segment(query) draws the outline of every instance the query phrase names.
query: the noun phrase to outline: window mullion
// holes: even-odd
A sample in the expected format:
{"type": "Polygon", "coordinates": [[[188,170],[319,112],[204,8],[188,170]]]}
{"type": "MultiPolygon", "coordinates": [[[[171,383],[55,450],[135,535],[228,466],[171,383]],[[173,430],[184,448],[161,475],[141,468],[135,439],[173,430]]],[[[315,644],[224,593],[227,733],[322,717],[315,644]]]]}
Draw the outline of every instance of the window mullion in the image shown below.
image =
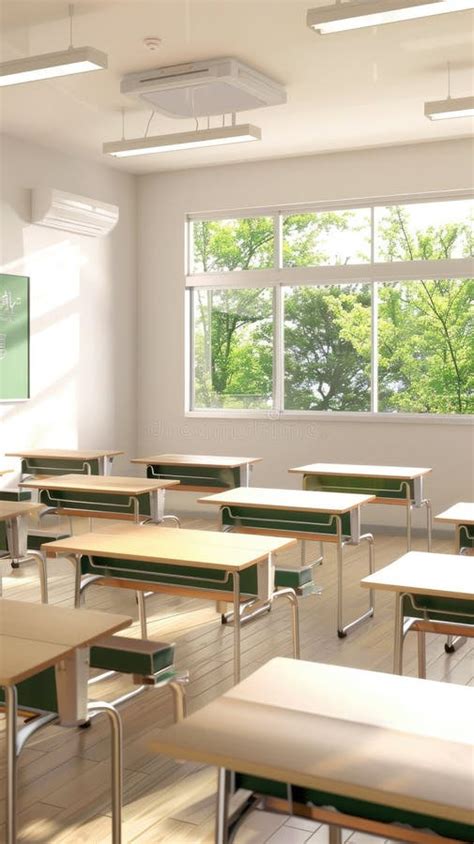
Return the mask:
{"type": "Polygon", "coordinates": [[[371,291],[371,412],[378,413],[378,283],[374,281],[371,291]]]}
{"type": "MultiPolygon", "coordinates": [[[[378,283],[373,282],[371,292],[371,412],[378,413],[378,283]]],[[[373,266],[375,259],[375,208],[371,207],[370,261],[373,266]]]]}
{"type": "Polygon", "coordinates": [[[273,334],[274,340],[274,353],[273,357],[274,365],[274,410],[279,413],[283,412],[284,408],[284,342],[283,313],[284,308],[283,301],[283,288],[277,285],[274,289],[274,330],[273,334]]]}
{"type": "MultiPolygon", "coordinates": [[[[283,322],[283,289],[278,283],[273,290],[273,340],[274,344],[273,353],[273,393],[274,411],[281,413],[284,409],[284,345],[283,322]]],[[[279,213],[274,216],[274,270],[281,270],[283,261],[283,248],[282,215],[279,213]]]]}

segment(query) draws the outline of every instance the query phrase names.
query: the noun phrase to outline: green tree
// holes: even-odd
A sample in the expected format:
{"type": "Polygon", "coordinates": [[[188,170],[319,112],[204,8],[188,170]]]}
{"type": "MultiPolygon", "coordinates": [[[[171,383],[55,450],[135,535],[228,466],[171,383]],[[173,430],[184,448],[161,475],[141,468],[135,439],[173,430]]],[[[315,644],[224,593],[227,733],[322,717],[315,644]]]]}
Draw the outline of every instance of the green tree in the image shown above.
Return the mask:
{"type": "Polygon", "coordinates": [[[370,289],[363,285],[345,285],[347,286],[315,287],[309,286],[290,288],[285,298],[285,407],[289,409],[312,410],[346,410],[351,411],[370,410],[370,289]],[[357,331],[359,341],[355,346],[353,334],[357,331]]]}
{"type": "MultiPolygon", "coordinates": [[[[473,411],[474,385],[473,367],[474,355],[474,333],[473,316],[474,284],[472,280],[440,279],[381,285],[379,289],[379,406],[381,410],[439,413],[468,413],[473,411]]],[[[473,253],[473,228],[469,221],[428,227],[423,230],[411,230],[409,214],[402,207],[392,207],[387,213],[380,227],[382,245],[381,256],[383,260],[435,260],[454,257],[470,257],[473,253]]]]}
{"type": "MultiPolygon", "coordinates": [[[[448,413],[473,412],[473,282],[444,279],[378,285],[379,409],[389,411],[448,413]]],[[[370,403],[371,311],[371,287],[354,285],[289,288],[285,294],[285,406],[289,409],[369,410],[370,403]]],[[[271,403],[273,372],[272,292],[268,289],[247,289],[195,290],[195,406],[269,407],[271,403]]],[[[254,218],[194,223],[194,268],[195,272],[232,271],[269,268],[274,265],[274,238],[272,217],[254,218]]],[[[334,262],[333,242],[344,233],[343,250],[356,252],[355,260],[367,262],[369,250],[364,242],[367,223],[362,212],[345,211],[289,215],[283,219],[283,260],[285,266],[309,266],[334,262]]],[[[474,230],[469,221],[422,227],[415,225],[404,207],[388,208],[377,226],[377,259],[387,261],[433,260],[473,255],[474,230]]]]}
{"type": "MultiPolygon", "coordinates": [[[[272,334],[272,303],[267,291],[260,289],[209,290],[195,292],[195,405],[204,407],[227,406],[270,406],[273,377],[272,334]]],[[[274,266],[274,230],[271,216],[218,221],[201,221],[193,224],[194,271],[207,273],[266,268],[274,266]]],[[[351,224],[351,211],[291,215],[283,219],[283,254],[285,266],[302,266],[328,262],[328,257],[319,242],[332,231],[345,231],[351,224]]],[[[331,393],[340,395],[345,384],[358,380],[359,357],[355,352],[349,361],[349,342],[345,340],[346,364],[352,371],[331,387],[331,393]]],[[[312,325],[314,347],[320,348],[328,334],[325,325],[312,325]]],[[[295,402],[299,391],[302,402],[307,400],[307,388],[304,381],[299,385],[295,382],[292,391],[295,402]]],[[[334,366],[331,377],[335,378],[343,368],[334,366]]],[[[294,330],[301,335],[309,329],[306,325],[294,330]]],[[[317,295],[313,289],[309,295],[317,295]]]]}

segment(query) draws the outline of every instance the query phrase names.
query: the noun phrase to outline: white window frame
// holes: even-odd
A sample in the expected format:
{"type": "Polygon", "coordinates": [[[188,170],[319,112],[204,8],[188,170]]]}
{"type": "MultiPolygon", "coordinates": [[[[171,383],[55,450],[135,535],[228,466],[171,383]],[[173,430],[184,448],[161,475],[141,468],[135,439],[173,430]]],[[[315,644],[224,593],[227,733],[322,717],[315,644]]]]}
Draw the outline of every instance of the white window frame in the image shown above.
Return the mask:
{"type": "Polygon", "coordinates": [[[186,290],[185,415],[197,418],[277,419],[331,421],[354,421],[392,422],[472,425],[474,414],[460,414],[389,413],[378,411],[378,396],[372,385],[377,383],[378,371],[376,318],[377,314],[377,295],[372,296],[371,381],[371,410],[366,412],[284,410],[284,321],[283,288],[290,286],[320,286],[355,283],[372,284],[376,294],[378,283],[451,278],[455,279],[472,278],[474,274],[474,263],[472,258],[381,262],[374,262],[375,238],[375,208],[380,207],[469,199],[474,198],[471,190],[391,196],[264,208],[231,209],[224,211],[187,214],[185,223],[186,233],[185,286],[186,290]],[[193,308],[193,289],[203,289],[248,288],[274,288],[273,410],[195,409],[192,405],[194,393],[193,308]],[[308,267],[283,267],[282,250],[282,218],[293,213],[321,212],[335,210],[352,210],[365,207],[371,212],[371,261],[364,264],[335,265],[308,267]],[[274,217],[274,268],[192,274],[192,223],[198,221],[224,220],[259,216],[274,217]]]}

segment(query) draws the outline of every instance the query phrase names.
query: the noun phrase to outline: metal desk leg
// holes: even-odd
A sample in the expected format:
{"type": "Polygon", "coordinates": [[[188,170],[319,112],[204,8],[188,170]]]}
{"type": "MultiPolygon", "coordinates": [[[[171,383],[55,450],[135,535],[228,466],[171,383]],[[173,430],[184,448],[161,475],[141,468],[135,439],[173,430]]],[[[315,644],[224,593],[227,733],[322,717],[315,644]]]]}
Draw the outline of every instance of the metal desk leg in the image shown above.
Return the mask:
{"type": "Polygon", "coordinates": [[[272,602],[281,597],[285,597],[291,603],[292,621],[292,632],[293,654],[293,658],[300,659],[300,639],[299,616],[298,600],[295,591],[290,587],[287,587],[279,589],[273,593],[272,602]]]}
{"type": "Polygon", "coordinates": [[[42,603],[48,603],[47,576],[45,560],[40,552],[27,549],[27,531],[25,527],[22,532],[21,518],[18,516],[6,521],[6,527],[8,552],[10,556],[12,568],[18,568],[20,563],[29,559],[33,559],[37,562],[40,581],[41,595],[41,599],[42,603]]]}
{"type": "Polygon", "coordinates": [[[339,827],[329,826],[329,844],[342,844],[342,829],[339,827]]]}
{"type": "Polygon", "coordinates": [[[17,778],[17,690],[15,686],[5,686],[6,715],[7,753],[6,817],[7,837],[8,844],[15,844],[16,840],[16,800],[17,778]]]}
{"type": "Polygon", "coordinates": [[[103,702],[93,702],[88,704],[88,712],[103,712],[108,716],[111,729],[111,757],[112,791],[112,844],[121,844],[122,839],[121,830],[122,825],[121,821],[121,817],[123,797],[123,761],[122,757],[123,739],[123,731],[121,717],[115,708],[110,704],[103,702]]]}
{"type": "Polygon", "coordinates": [[[432,549],[432,507],[430,499],[425,499],[424,504],[426,508],[427,524],[427,549],[430,553],[432,549]]]}
{"type": "Polygon", "coordinates": [[[395,618],[394,641],[394,653],[393,674],[402,675],[403,671],[403,643],[404,639],[403,622],[403,594],[399,593],[396,593],[395,598],[395,618]]]}
{"type": "Polygon", "coordinates": [[[73,564],[75,567],[75,573],[74,596],[74,608],[80,608],[81,604],[81,574],[82,576],[81,567],[81,558],[79,554],[68,558],[73,564]]]}
{"type": "Polygon", "coordinates": [[[422,679],[426,679],[426,635],[424,631],[417,631],[418,657],[418,677],[422,679]]]}
{"type": "Polygon", "coordinates": [[[40,552],[36,551],[27,551],[27,556],[36,560],[40,579],[41,599],[41,603],[48,604],[48,592],[47,569],[46,560],[40,552]]]}
{"type": "Polygon", "coordinates": [[[337,602],[338,630],[338,638],[345,638],[347,633],[374,615],[374,589],[369,589],[369,608],[360,616],[344,626],[343,625],[343,547],[346,545],[358,545],[362,541],[367,541],[369,546],[369,573],[373,575],[374,569],[374,539],[372,534],[368,533],[359,536],[357,541],[348,540],[342,541],[341,536],[338,537],[337,554],[338,598],[337,602]]]}
{"type": "Polygon", "coordinates": [[[407,552],[411,551],[411,529],[412,525],[411,510],[411,502],[409,499],[407,502],[407,515],[406,513],[407,519],[406,525],[407,527],[407,552]]]}
{"type": "Polygon", "coordinates": [[[228,815],[229,811],[229,799],[231,780],[231,773],[224,768],[218,768],[218,775],[217,805],[216,816],[215,839],[215,844],[228,844],[229,840],[228,815]]]}
{"type": "Polygon", "coordinates": [[[234,683],[236,684],[240,682],[240,642],[241,628],[240,605],[240,573],[236,571],[232,573],[233,579],[233,604],[234,614],[233,618],[234,628],[234,683]]]}
{"type": "Polygon", "coordinates": [[[142,590],[137,590],[136,595],[138,607],[138,613],[140,625],[141,636],[142,640],[147,638],[147,622],[146,609],[145,594],[142,590]]]}
{"type": "Polygon", "coordinates": [[[339,535],[338,539],[336,552],[337,554],[337,626],[339,639],[346,635],[343,628],[343,550],[342,539],[339,535]]]}

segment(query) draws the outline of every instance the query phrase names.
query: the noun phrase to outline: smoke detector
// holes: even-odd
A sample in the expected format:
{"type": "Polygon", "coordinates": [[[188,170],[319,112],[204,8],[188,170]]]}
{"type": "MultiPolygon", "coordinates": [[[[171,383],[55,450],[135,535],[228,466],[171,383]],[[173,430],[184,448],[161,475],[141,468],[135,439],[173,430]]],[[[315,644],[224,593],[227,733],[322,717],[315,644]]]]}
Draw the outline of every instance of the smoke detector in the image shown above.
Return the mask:
{"type": "Polygon", "coordinates": [[[121,93],[138,97],[153,109],[171,117],[184,118],[219,115],[244,111],[285,103],[286,99],[286,92],[283,86],[265,75],[234,58],[226,58],[200,61],[128,74],[121,80],[121,93]]]}
{"type": "Polygon", "coordinates": [[[160,48],[162,44],[162,39],[158,37],[146,37],[143,41],[144,46],[148,51],[153,52],[157,52],[160,48]]]}

